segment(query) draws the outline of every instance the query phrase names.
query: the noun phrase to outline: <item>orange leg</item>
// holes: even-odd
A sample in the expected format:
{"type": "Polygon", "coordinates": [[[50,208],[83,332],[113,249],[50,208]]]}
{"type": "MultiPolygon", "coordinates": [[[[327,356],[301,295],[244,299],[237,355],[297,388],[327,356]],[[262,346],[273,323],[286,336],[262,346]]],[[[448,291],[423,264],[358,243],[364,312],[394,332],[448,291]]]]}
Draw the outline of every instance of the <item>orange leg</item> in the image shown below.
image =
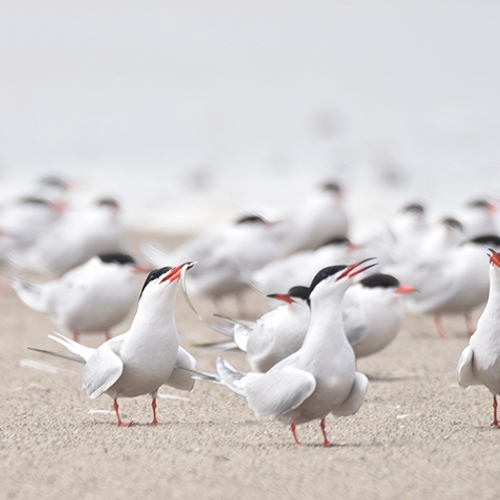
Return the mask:
{"type": "Polygon", "coordinates": [[[493,396],[493,421],[491,424],[491,426],[500,427],[497,417],[497,407],[498,405],[497,401],[496,396],[493,396]]]}
{"type": "Polygon", "coordinates": [[[158,422],[156,412],[157,405],[156,402],[156,397],[154,397],[151,404],[153,412],[153,421],[149,424],[154,425],[158,424],[158,422]]]}
{"type": "Polygon", "coordinates": [[[324,440],[321,446],[328,447],[332,446],[332,444],[328,439],[326,433],[325,419],[323,418],[320,423],[320,427],[323,435],[324,440]]]}
{"type": "Polygon", "coordinates": [[[127,423],[123,423],[121,420],[119,413],[119,407],[116,399],[114,399],[114,404],[113,404],[115,412],[117,419],[117,425],[120,427],[129,427],[131,424],[131,422],[127,423]]]}
{"type": "Polygon", "coordinates": [[[443,339],[448,339],[448,337],[443,327],[440,315],[436,314],[435,316],[434,314],[434,319],[437,332],[439,337],[443,339]]]}
{"type": "Polygon", "coordinates": [[[296,445],[300,445],[300,443],[297,438],[296,433],[296,427],[294,423],[293,422],[290,424],[290,428],[292,432],[294,441],[296,445]]]}
{"type": "Polygon", "coordinates": [[[73,339],[75,342],[79,342],[79,333],[75,331],[73,333],[73,339]]]}

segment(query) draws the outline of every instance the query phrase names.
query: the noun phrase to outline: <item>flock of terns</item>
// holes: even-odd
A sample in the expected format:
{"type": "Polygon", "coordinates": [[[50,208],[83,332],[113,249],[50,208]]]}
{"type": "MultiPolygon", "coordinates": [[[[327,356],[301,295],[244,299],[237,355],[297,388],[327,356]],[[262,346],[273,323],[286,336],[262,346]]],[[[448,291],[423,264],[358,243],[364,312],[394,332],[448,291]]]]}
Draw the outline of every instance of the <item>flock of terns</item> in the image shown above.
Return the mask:
{"type": "Polygon", "coordinates": [[[290,426],[297,445],[296,425],[319,419],[325,447],[329,445],[324,422],[328,414],[352,416],[362,405],[369,384],[367,376],[357,371],[356,359],[378,353],[394,339],[402,325],[405,311],[434,315],[439,336],[447,337],[440,318],[446,314],[464,314],[471,341],[458,361],[457,378],[460,386],[485,385],[493,395],[493,424],[499,427],[496,396],[500,393],[500,239],[495,218],[497,202],[483,199],[466,203],[458,213],[430,223],[422,203],[404,205],[382,229],[358,243],[349,239],[350,220],[345,210],[342,189],[336,182],[324,182],[293,210],[268,216],[252,212],[225,226],[205,231],[172,251],[147,242],[141,246],[145,266],[125,251],[119,201],[109,197],[97,199],[90,207],[71,209],[69,184],[57,177],[46,177],[23,196],[4,206],[0,214],[0,257],[4,273],[12,279],[12,286],[25,305],[49,315],[55,324],[72,338],[57,334],[48,336],[69,350],[69,354],[33,349],[83,363],[82,385],[91,399],[106,393],[113,399],[118,426],[129,426],[120,419],[117,399],[151,394],[154,425],[157,421],[156,396],[162,384],[189,391],[199,377],[221,384],[243,397],[258,417],[269,415],[290,426]],[[194,309],[189,296],[209,296],[217,312],[208,325],[229,337],[227,341],[211,346],[220,349],[237,348],[245,352],[251,371],[243,375],[218,356],[215,375],[198,373],[195,358],[180,346],[174,315],[174,303],[179,282],[188,304],[194,309]],[[254,321],[244,317],[243,295],[250,286],[281,304],[254,321]],[[233,318],[220,314],[223,300],[230,295],[240,298],[241,318],[233,318]],[[89,332],[104,332],[107,340],[95,350],[80,343],[81,336],[89,332]],[[112,337],[109,331],[137,307],[129,331],[112,337]],[[486,302],[485,308],[475,328],[469,313],[486,302]],[[43,274],[44,279],[35,281],[20,278],[29,271],[43,274]],[[140,291],[134,274],[149,272],[140,291]]]}

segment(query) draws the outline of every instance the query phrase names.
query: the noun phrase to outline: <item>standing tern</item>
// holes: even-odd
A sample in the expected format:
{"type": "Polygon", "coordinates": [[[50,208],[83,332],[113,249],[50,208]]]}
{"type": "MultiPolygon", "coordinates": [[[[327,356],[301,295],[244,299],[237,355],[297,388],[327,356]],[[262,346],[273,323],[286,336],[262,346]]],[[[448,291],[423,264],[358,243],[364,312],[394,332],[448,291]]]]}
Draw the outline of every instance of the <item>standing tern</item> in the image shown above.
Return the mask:
{"type": "Polygon", "coordinates": [[[275,232],[279,237],[283,256],[302,250],[314,250],[330,240],[347,236],[349,227],[349,221],[343,205],[343,190],[337,182],[324,182],[310,196],[300,203],[295,211],[276,223],[275,232]]]}
{"type": "Polygon", "coordinates": [[[150,424],[157,424],[156,407],[156,398],[159,387],[166,384],[178,389],[190,391],[193,387],[192,371],[196,370],[196,360],[180,346],[174,316],[174,303],[179,279],[183,279],[185,272],[193,267],[194,263],[186,263],[173,268],[166,267],[152,271],[148,276],[142,289],[137,310],[129,331],[107,341],[96,349],[86,347],[61,335],[49,337],[64,346],[85,364],[82,376],[82,386],[92,400],[105,393],[112,397],[118,426],[130,426],[130,423],[123,423],[120,417],[117,399],[121,397],[136,397],[150,393],[152,400],[153,420],[150,424]]]}
{"type": "Polygon", "coordinates": [[[488,299],[489,279],[488,266],[484,259],[484,253],[490,245],[500,249],[500,237],[493,235],[487,235],[468,240],[457,246],[424,259],[417,260],[408,267],[406,276],[396,275],[401,280],[408,283],[420,291],[406,298],[406,305],[411,312],[418,314],[426,313],[434,315],[437,330],[440,337],[447,338],[441,323],[441,314],[464,314],[466,319],[468,332],[472,336],[473,330],[469,313],[488,299]]]}
{"type": "Polygon", "coordinates": [[[484,385],[489,389],[493,397],[493,419],[492,426],[500,427],[497,415],[497,397],[500,393],[500,254],[494,250],[490,248],[490,287],[488,301],[484,310],[478,321],[476,331],[471,337],[469,343],[460,356],[457,367],[457,377],[459,385],[466,387],[473,385],[484,385]]]}
{"type": "Polygon", "coordinates": [[[471,238],[487,234],[498,234],[498,230],[495,218],[499,208],[497,203],[486,199],[479,199],[468,202],[459,212],[457,217],[464,226],[464,230],[468,237],[471,238]]]}
{"type": "Polygon", "coordinates": [[[344,294],[355,276],[372,266],[360,267],[367,261],[360,261],[347,267],[342,265],[325,268],[317,274],[311,285],[310,301],[311,305],[311,321],[305,339],[300,349],[277,364],[266,373],[251,372],[246,374],[239,373],[220,357],[217,360],[217,370],[221,383],[236,393],[244,396],[257,417],[269,415],[290,426],[295,443],[299,444],[296,434],[296,425],[320,418],[320,426],[323,436],[323,446],[331,446],[326,436],[325,419],[328,414],[347,416],[356,413],[363,402],[368,385],[368,380],[366,376],[356,371],[354,353],[346,338],[343,326],[341,304],[344,294]]]}
{"type": "Polygon", "coordinates": [[[149,272],[149,268],[137,264],[129,254],[114,253],[100,255],[92,258],[86,263],[66,273],[59,279],[45,283],[34,283],[15,278],[12,285],[23,302],[33,309],[48,314],[57,326],[73,334],[73,339],[78,342],[80,333],[103,332],[109,340],[109,330],[124,319],[131,310],[137,300],[139,289],[134,273],[149,272]]]}
{"type": "Polygon", "coordinates": [[[35,244],[22,253],[10,255],[10,260],[13,265],[20,268],[40,272],[53,276],[60,276],[67,271],[85,262],[93,256],[103,253],[120,252],[122,245],[123,228],[119,218],[120,206],[114,198],[103,198],[98,200],[87,210],[75,211],[67,214],[42,235],[38,239],[35,244]]]}
{"type": "Polygon", "coordinates": [[[356,358],[366,357],[383,349],[392,342],[401,328],[404,317],[404,305],[400,295],[416,292],[414,288],[406,285],[401,285],[395,277],[387,274],[377,273],[363,279],[349,288],[346,293],[342,305],[343,311],[344,327],[347,338],[353,348],[356,358]]]}
{"type": "Polygon", "coordinates": [[[272,224],[260,216],[252,214],[239,218],[235,223],[221,230],[206,233],[195,238],[171,253],[166,252],[153,245],[144,244],[142,250],[148,260],[156,266],[164,265],[172,261],[187,260],[194,260],[200,263],[188,278],[190,293],[196,295],[200,294],[212,298],[217,306],[222,297],[232,294],[240,294],[247,286],[247,280],[245,276],[249,274],[249,270],[258,268],[278,256],[279,250],[275,242],[273,234],[270,230],[272,224]]]}

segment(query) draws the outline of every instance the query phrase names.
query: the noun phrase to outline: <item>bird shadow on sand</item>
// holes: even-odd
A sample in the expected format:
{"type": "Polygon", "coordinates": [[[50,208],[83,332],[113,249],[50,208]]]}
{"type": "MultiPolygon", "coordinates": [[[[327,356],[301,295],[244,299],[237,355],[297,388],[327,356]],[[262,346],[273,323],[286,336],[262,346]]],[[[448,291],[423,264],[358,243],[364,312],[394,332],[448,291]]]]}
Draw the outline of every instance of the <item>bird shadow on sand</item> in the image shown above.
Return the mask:
{"type": "Polygon", "coordinates": [[[370,382],[384,382],[388,383],[397,382],[404,382],[410,380],[416,380],[423,377],[418,375],[393,375],[389,374],[379,373],[372,374],[364,372],[370,382]]]}

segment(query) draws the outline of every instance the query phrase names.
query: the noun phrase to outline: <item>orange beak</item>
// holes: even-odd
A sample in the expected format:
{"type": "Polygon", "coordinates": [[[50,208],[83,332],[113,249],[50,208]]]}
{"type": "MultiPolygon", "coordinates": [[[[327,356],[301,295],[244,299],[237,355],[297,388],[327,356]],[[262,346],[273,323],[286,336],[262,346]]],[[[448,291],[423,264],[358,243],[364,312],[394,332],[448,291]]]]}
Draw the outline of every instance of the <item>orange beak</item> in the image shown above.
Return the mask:
{"type": "Polygon", "coordinates": [[[398,294],[408,294],[416,292],[417,290],[410,286],[406,285],[401,285],[395,289],[395,293],[398,294]]]}
{"type": "Polygon", "coordinates": [[[276,293],[274,294],[268,294],[267,297],[282,301],[286,303],[291,304],[295,302],[289,295],[282,293],[276,293]]]}
{"type": "Polygon", "coordinates": [[[492,253],[489,255],[490,259],[490,263],[498,267],[500,267],[500,255],[494,250],[490,248],[489,247],[489,251],[492,253]]]}
{"type": "Polygon", "coordinates": [[[359,261],[349,266],[337,277],[336,281],[337,281],[347,276],[347,277],[351,278],[365,271],[370,268],[371,268],[378,264],[376,263],[358,269],[359,266],[375,258],[368,258],[361,261],[359,261]]]}

